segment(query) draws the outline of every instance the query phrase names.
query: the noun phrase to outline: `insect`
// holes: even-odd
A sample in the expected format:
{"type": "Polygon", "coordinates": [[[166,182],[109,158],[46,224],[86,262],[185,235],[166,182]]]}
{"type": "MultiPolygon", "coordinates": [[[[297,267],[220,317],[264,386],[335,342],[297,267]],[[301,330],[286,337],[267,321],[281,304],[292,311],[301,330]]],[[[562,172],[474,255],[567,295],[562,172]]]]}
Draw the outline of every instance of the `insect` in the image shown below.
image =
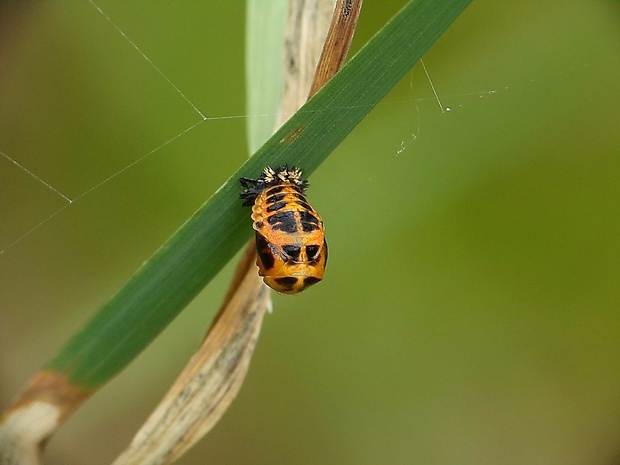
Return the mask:
{"type": "Polygon", "coordinates": [[[240,182],[244,190],[240,195],[244,206],[252,206],[251,217],[256,234],[257,260],[258,272],[268,286],[282,294],[295,294],[322,280],[327,259],[327,244],[325,240],[323,223],[319,215],[306,199],[305,192],[308,182],[302,178],[301,169],[283,166],[276,169],[265,167],[258,179],[240,178],[240,182]]]}

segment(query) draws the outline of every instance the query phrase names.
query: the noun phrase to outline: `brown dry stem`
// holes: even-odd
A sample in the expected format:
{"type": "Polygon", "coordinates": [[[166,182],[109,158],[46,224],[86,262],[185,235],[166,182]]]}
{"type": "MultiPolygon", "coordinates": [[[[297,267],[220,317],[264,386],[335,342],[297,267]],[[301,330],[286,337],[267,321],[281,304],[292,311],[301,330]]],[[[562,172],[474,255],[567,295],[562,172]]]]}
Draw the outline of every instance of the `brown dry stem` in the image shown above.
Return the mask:
{"type": "Polygon", "coordinates": [[[12,404],[8,407],[0,418],[0,465],[35,465],[40,463],[41,450],[46,441],[63,423],[70,414],[80,406],[89,396],[91,392],[71,385],[64,375],[47,371],[41,371],[35,375],[28,386],[12,404]]]}
{"type": "Polygon", "coordinates": [[[309,93],[308,98],[312,97],[318,91],[330,80],[343,65],[351,44],[363,2],[362,0],[337,0],[329,31],[314,75],[314,79],[309,93]]]}
{"type": "MultiPolygon", "coordinates": [[[[269,298],[269,290],[261,283],[257,273],[245,273],[238,285],[236,291],[225,304],[199,350],[193,357],[160,404],[137,434],[128,448],[115,460],[114,465],[142,464],[167,464],[177,459],[210,430],[221,417],[236,395],[247,372],[269,298]]],[[[253,268],[253,254],[246,254],[238,269],[253,268]]]]}

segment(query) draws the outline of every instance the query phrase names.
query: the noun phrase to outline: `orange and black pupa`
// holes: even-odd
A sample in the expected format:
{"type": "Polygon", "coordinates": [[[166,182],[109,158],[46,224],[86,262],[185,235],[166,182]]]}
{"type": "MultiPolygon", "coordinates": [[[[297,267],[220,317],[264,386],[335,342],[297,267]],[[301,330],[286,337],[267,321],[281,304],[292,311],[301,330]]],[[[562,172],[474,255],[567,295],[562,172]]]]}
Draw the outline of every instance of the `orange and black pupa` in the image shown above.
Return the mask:
{"type": "Polygon", "coordinates": [[[325,240],[323,222],[317,212],[308,202],[305,195],[308,182],[302,178],[302,172],[297,168],[290,168],[284,166],[274,169],[266,167],[257,179],[241,178],[240,182],[244,190],[239,197],[244,200],[243,206],[252,206],[251,218],[256,232],[257,262],[259,274],[267,285],[280,293],[287,294],[298,293],[322,280],[327,259],[327,244],[325,240]]]}

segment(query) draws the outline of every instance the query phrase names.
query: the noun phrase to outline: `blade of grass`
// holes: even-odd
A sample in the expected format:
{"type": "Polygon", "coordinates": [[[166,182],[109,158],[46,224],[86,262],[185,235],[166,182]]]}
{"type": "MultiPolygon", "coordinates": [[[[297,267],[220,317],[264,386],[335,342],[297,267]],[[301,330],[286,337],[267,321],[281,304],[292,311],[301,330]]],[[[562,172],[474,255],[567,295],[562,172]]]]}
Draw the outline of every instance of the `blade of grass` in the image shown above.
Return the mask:
{"type": "Polygon", "coordinates": [[[356,1],[352,0],[338,0],[335,7],[337,13],[333,18],[327,37],[327,41],[324,46],[315,73],[312,85],[308,94],[309,99],[324,86],[340,69],[344,63],[350,47],[363,2],[360,0],[356,1]]]}
{"type": "Polygon", "coordinates": [[[406,5],[337,75],[266,142],[261,149],[240,168],[140,269],[128,282],[48,364],[45,370],[62,375],[73,386],[78,386],[83,390],[93,390],[111,378],[141,351],[197,294],[249,238],[252,232],[246,210],[241,208],[238,199],[238,177],[255,176],[267,165],[278,166],[286,163],[302,167],[309,175],[419,59],[472,0],[414,0],[406,5]]]}

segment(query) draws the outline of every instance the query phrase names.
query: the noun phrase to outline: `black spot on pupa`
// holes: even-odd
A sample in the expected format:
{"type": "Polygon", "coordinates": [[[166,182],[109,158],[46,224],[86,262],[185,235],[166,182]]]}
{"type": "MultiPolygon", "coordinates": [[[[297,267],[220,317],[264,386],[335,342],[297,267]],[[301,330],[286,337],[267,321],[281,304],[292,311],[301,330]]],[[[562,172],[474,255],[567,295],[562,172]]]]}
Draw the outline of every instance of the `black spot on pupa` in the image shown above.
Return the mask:
{"type": "Polygon", "coordinates": [[[267,207],[266,211],[268,212],[272,212],[280,210],[286,206],[287,204],[287,202],[281,201],[282,202],[277,202],[272,204],[267,207]]]}
{"type": "Polygon", "coordinates": [[[268,241],[263,235],[256,233],[256,240],[257,254],[258,258],[262,264],[264,269],[268,270],[274,267],[275,261],[274,257],[272,253],[268,241]]]}
{"type": "Polygon", "coordinates": [[[283,247],[282,245],[283,252],[294,261],[298,261],[300,260],[301,248],[300,246],[292,245],[284,245],[283,247]]]}
{"type": "Polygon", "coordinates": [[[298,278],[294,277],[282,277],[280,278],[276,278],[274,281],[280,285],[286,290],[292,290],[298,280],[298,278]]]}
{"type": "Polygon", "coordinates": [[[275,186],[267,190],[266,194],[267,196],[271,196],[278,193],[282,192],[284,188],[284,186],[275,186]]]}
{"type": "Polygon", "coordinates": [[[316,245],[310,245],[306,246],[306,253],[309,261],[314,261],[318,259],[318,254],[320,250],[320,247],[316,245]]]}
{"type": "Polygon", "coordinates": [[[266,201],[267,204],[272,204],[281,201],[286,195],[286,193],[278,193],[273,195],[272,195],[267,198],[266,201]]]}
{"type": "Polygon", "coordinates": [[[302,230],[305,232],[310,232],[314,230],[319,230],[319,220],[315,216],[308,212],[304,211],[300,211],[299,214],[302,230]]]}
{"type": "Polygon", "coordinates": [[[313,276],[307,276],[304,280],[304,287],[308,287],[317,283],[322,280],[318,278],[313,276]]]}
{"type": "Polygon", "coordinates": [[[285,211],[276,213],[268,218],[268,223],[272,226],[274,230],[280,230],[284,232],[291,233],[297,232],[297,226],[294,214],[292,211],[285,211]]]}
{"type": "Polygon", "coordinates": [[[313,209],[308,203],[301,201],[296,203],[304,209],[311,212],[313,211],[313,209]]]}

